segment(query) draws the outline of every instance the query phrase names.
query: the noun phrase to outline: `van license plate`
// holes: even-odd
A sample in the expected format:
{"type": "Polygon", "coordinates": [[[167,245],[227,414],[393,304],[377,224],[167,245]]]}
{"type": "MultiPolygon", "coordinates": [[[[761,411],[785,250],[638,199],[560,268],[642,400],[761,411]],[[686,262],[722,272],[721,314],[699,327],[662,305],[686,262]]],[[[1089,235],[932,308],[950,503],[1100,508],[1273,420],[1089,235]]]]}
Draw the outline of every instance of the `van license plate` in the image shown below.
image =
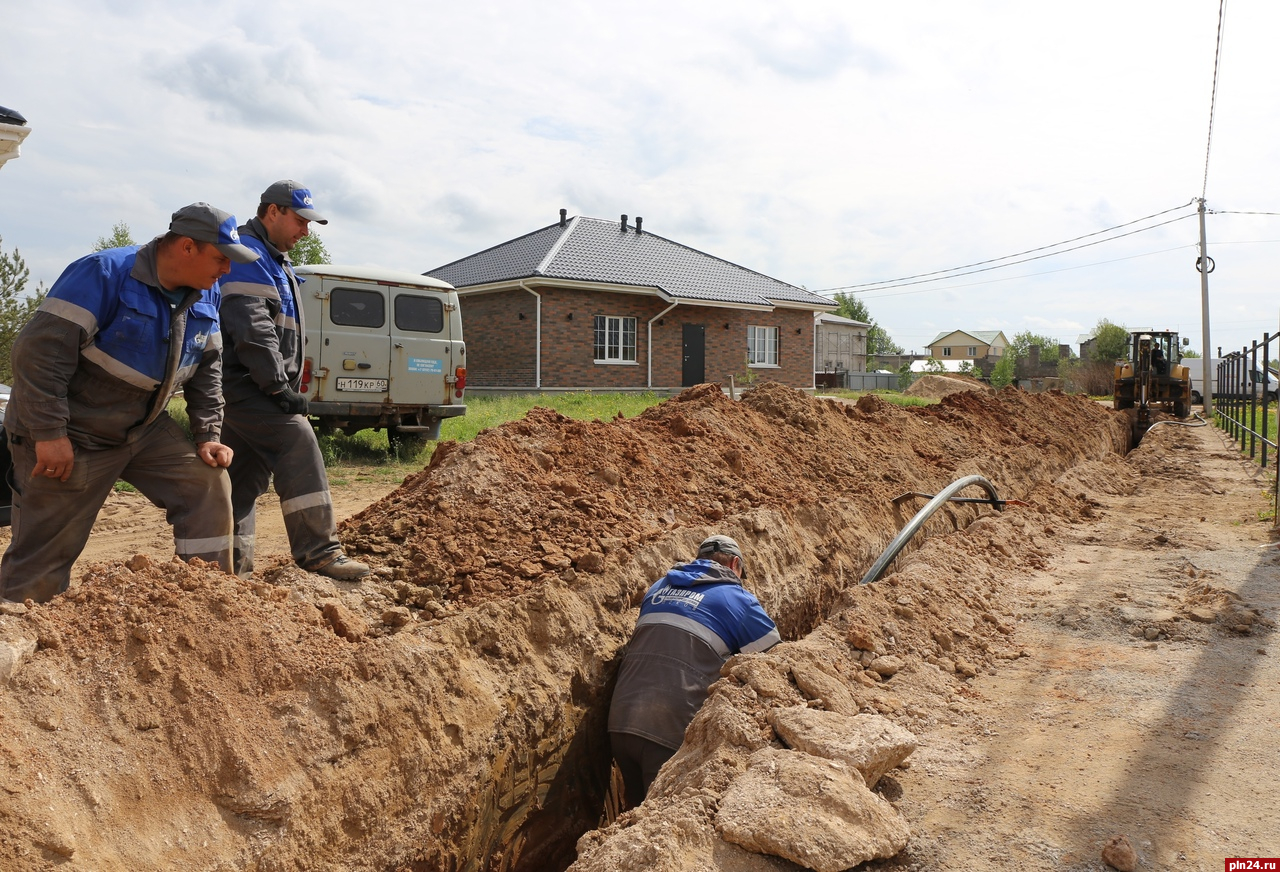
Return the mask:
{"type": "Polygon", "coordinates": [[[337,390],[342,391],[367,392],[386,392],[388,388],[388,379],[337,378],[336,383],[337,390]]]}

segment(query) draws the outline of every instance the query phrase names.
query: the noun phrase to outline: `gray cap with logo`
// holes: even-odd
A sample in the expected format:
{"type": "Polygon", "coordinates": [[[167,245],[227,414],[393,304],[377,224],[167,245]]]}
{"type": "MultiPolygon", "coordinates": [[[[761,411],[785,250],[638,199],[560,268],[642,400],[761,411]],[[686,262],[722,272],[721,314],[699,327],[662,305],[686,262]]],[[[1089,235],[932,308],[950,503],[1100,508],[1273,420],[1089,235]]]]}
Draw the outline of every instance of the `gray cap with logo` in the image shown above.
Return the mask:
{"type": "Polygon", "coordinates": [[[328,223],[327,219],[315,210],[312,194],[308,188],[293,180],[280,180],[269,186],[262,194],[260,200],[260,204],[271,204],[292,209],[303,218],[323,225],[328,223]]]}
{"type": "Polygon", "coordinates": [[[169,230],[178,235],[214,245],[221,252],[235,262],[249,263],[257,260],[259,256],[256,252],[240,243],[235,215],[202,202],[198,202],[183,207],[172,214],[169,230]]]}

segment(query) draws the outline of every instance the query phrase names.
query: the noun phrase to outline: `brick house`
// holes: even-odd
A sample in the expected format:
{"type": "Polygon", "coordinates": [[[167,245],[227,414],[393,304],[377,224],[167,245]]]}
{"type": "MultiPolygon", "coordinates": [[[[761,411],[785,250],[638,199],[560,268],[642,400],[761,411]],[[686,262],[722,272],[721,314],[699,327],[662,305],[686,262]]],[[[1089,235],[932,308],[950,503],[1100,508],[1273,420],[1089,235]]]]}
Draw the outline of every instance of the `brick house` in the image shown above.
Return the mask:
{"type": "Polygon", "coordinates": [[[642,230],[643,219],[612,221],[580,216],[569,219],[563,209],[558,222],[425,273],[456,286],[462,304],[468,363],[468,390],[668,390],[708,382],[741,384],[752,376],[803,389],[814,388],[815,314],[838,308],[831,300],[642,230]]]}

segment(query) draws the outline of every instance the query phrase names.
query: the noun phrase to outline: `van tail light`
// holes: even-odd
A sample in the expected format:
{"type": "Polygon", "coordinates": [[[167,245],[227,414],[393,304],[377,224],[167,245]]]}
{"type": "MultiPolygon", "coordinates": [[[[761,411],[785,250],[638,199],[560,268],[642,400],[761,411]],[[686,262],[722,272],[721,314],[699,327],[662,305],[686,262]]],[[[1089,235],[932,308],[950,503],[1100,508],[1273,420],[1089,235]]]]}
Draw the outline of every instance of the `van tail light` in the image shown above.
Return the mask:
{"type": "Polygon", "coordinates": [[[455,397],[462,398],[466,383],[466,367],[459,367],[455,369],[455,397]]]}
{"type": "Polygon", "coordinates": [[[300,392],[304,394],[308,393],[312,377],[312,358],[304,358],[300,388],[300,392]]]}

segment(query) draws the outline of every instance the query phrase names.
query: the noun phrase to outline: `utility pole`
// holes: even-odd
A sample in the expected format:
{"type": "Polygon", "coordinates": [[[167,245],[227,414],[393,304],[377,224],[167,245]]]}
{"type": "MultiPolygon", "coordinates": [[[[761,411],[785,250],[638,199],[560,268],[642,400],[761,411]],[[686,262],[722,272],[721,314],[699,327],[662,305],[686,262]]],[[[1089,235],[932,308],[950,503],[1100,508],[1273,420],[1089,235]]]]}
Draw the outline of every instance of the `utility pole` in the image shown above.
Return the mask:
{"type": "Polygon", "coordinates": [[[1205,220],[1206,208],[1205,199],[1201,197],[1198,201],[1199,225],[1199,243],[1200,255],[1196,262],[1196,268],[1200,273],[1202,308],[1202,392],[1204,413],[1207,420],[1212,420],[1213,413],[1212,384],[1211,375],[1209,303],[1208,290],[1208,274],[1214,270],[1213,261],[1208,257],[1205,220]]]}

